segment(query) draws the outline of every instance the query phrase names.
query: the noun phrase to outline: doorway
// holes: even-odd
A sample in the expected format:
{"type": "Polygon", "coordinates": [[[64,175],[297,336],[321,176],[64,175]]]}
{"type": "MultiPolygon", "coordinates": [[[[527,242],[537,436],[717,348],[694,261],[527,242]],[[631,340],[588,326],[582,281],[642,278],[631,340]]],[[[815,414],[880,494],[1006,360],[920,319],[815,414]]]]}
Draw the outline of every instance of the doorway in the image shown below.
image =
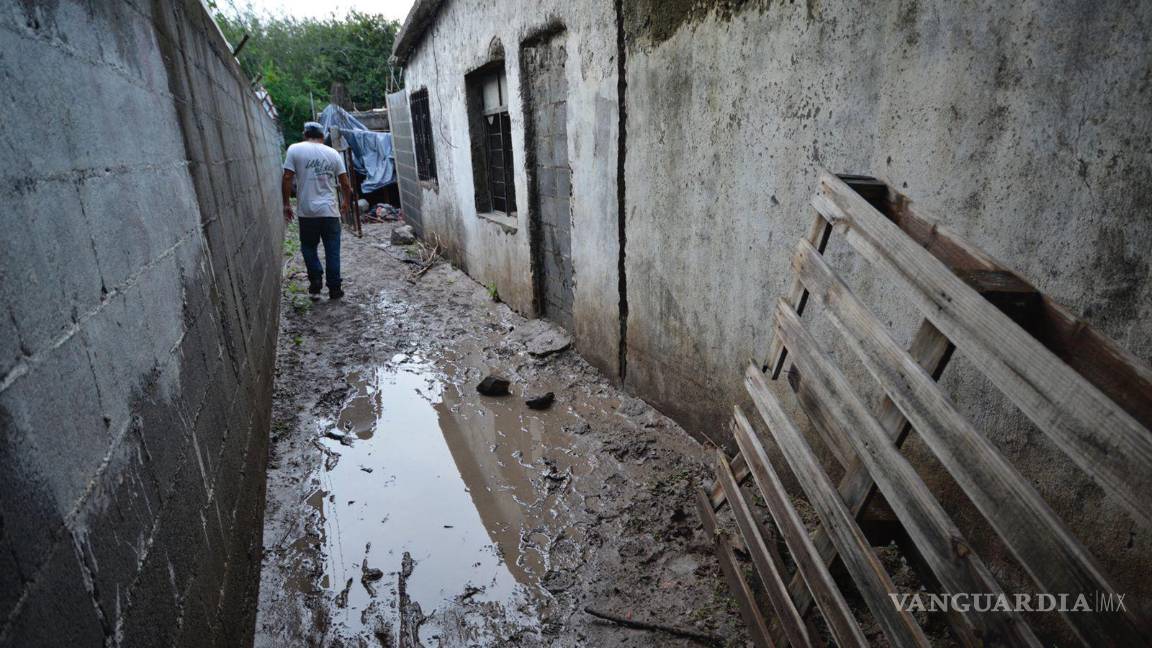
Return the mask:
{"type": "Polygon", "coordinates": [[[567,117],[568,86],[565,68],[567,55],[565,33],[558,31],[524,42],[521,55],[522,77],[525,89],[527,162],[529,174],[530,226],[535,298],[538,314],[572,331],[575,283],[572,258],[571,177],[568,154],[567,117]]]}

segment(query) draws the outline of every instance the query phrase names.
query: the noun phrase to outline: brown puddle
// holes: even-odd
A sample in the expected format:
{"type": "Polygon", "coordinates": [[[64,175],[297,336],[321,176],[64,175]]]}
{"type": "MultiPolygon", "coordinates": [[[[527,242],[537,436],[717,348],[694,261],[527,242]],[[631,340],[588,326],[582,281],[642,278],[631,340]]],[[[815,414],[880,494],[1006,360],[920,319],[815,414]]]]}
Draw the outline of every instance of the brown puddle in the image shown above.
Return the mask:
{"type": "Polygon", "coordinates": [[[571,486],[594,467],[588,458],[573,456],[564,426],[580,420],[563,401],[543,413],[528,409],[516,384],[510,397],[488,398],[475,393],[474,379],[458,385],[453,376],[470,373],[451,362],[443,370],[424,359],[399,355],[386,367],[367,368],[348,374],[350,392],[336,421],[321,420],[317,433],[326,457],[310,478],[314,489],[307,502],[316,509],[325,575],[317,582],[296,583],[330,593],[330,622],[341,637],[397,635],[416,628],[424,645],[436,645],[438,636],[538,633],[540,610],[548,605],[545,587],[580,562],[584,537],[568,522],[567,507],[582,501],[571,486]],[[421,611],[401,619],[400,585],[421,611]],[[408,578],[400,576],[406,551],[415,563],[408,578]],[[361,582],[362,576],[371,569],[382,570],[383,578],[361,582]],[[478,619],[467,619],[472,608],[478,619]]]}

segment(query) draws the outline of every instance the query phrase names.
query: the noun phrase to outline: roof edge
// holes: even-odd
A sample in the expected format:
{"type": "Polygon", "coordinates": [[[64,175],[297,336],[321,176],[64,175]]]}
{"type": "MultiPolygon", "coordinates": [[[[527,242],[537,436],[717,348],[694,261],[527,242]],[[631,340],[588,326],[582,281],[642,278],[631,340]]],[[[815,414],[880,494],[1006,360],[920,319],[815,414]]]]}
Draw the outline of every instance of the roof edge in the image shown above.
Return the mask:
{"type": "Polygon", "coordinates": [[[405,65],[411,54],[421,42],[428,29],[434,24],[440,10],[447,0],[415,0],[415,1],[394,41],[394,45],[390,61],[394,65],[405,65]]]}

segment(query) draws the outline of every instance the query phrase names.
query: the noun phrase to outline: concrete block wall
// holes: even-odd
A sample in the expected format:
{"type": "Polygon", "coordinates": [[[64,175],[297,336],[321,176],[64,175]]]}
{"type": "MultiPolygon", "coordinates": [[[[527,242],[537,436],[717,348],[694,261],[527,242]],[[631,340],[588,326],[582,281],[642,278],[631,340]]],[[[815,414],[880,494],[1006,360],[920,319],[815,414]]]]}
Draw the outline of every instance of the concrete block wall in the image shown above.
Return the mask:
{"type": "Polygon", "coordinates": [[[250,643],[260,560],[265,462],[277,328],[282,230],[278,191],[280,141],[276,123],[264,113],[205,8],[198,0],[130,0],[101,2],[0,0],[0,97],[7,111],[0,128],[5,235],[0,238],[0,562],[0,646],[238,646],[250,643]]]}

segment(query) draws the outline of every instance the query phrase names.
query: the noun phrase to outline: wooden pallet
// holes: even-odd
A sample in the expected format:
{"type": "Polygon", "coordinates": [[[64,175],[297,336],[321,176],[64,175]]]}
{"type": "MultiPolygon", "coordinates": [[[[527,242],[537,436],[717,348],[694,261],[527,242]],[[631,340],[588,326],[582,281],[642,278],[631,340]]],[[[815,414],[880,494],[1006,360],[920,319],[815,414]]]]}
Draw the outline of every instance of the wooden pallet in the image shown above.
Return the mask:
{"type": "MultiPolygon", "coordinates": [[[[924,579],[941,593],[1002,594],[999,584],[899,449],[913,428],[1031,577],[1040,592],[1095,595],[1116,592],[1098,564],[1029,483],[953,405],[936,383],[956,348],[1141,526],[1152,523],[1152,370],[1010,270],[943,227],[917,214],[909,200],[882,182],[861,176],[837,176],[824,172],[811,202],[817,213],[807,237],[798,243],[792,261],[793,281],[774,314],[774,333],[767,365],[747,367],[744,381],[754,406],[821,521],[811,536],[803,525],[746,414],[734,407],[735,437],[741,452],[732,460],[718,451],[715,484],[697,498],[705,528],[715,539],[723,568],[757,646],[808,646],[815,641],[803,618],[814,602],[838,645],[865,646],[866,640],[828,569],[838,556],[889,642],[898,646],[925,646],[928,640],[909,613],[897,609],[889,595],[895,591],[861,526],[860,513],[877,492],[891,508],[924,579]],[[907,350],[894,343],[888,330],[821,256],[834,230],[873,267],[885,273],[924,318],[907,350]],[[888,397],[872,412],[800,321],[806,304],[813,299],[888,397]],[[800,408],[845,472],[836,485],[767,383],[781,376],[788,362],[788,380],[800,408]],[[732,553],[738,541],[716,531],[715,511],[727,501],[773,612],[769,625],[732,553]],[[743,498],[739,483],[751,475],[798,569],[791,577],[743,498]]],[[[953,633],[963,645],[1041,645],[1032,630],[1016,611],[949,613],[953,633]]],[[[1085,645],[1146,645],[1148,626],[1128,613],[1067,612],[1062,617],[1085,645]]]]}

